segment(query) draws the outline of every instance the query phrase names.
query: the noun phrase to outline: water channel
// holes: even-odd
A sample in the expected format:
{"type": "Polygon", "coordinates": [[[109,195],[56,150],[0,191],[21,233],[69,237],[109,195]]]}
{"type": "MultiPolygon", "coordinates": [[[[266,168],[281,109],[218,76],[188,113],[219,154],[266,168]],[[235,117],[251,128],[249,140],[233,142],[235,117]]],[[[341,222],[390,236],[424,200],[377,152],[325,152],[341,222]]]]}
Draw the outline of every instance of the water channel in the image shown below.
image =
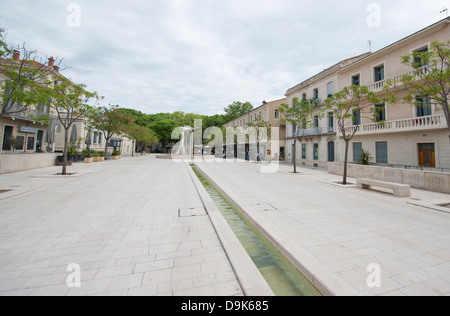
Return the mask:
{"type": "Polygon", "coordinates": [[[253,261],[273,291],[277,296],[319,296],[321,295],[315,288],[275,247],[234,208],[220,192],[205,178],[200,170],[194,166],[193,169],[199,179],[223,215],[226,220],[253,261]]]}

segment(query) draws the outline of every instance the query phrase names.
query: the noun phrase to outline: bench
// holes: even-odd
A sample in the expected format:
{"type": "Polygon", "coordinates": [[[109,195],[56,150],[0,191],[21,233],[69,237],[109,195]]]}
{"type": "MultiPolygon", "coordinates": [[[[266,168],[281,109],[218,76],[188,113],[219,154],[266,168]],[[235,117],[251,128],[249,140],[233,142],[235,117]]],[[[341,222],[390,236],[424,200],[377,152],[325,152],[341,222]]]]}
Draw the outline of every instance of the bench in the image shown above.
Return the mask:
{"type": "Polygon", "coordinates": [[[407,185],[376,180],[363,178],[364,179],[357,179],[357,187],[360,189],[371,189],[371,187],[380,187],[393,190],[393,195],[397,197],[411,197],[411,186],[407,185]]]}

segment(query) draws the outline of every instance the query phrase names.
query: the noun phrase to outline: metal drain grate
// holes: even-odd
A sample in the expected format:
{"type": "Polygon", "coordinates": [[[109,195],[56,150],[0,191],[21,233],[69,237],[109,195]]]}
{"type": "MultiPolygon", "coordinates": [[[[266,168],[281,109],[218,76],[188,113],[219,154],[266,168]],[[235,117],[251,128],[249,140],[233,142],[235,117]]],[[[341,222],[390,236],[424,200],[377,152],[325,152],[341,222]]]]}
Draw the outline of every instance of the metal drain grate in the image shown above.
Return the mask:
{"type": "Polygon", "coordinates": [[[260,211],[269,212],[277,211],[279,210],[270,204],[253,204],[255,205],[251,205],[258,211],[260,211]]]}
{"type": "Polygon", "coordinates": [[[184,209],[179,209],[178,214],[178,215],[180,218],[189,217],[206,216],[207,214],[205,209],[203,208],[182,208],[184,209]]]}

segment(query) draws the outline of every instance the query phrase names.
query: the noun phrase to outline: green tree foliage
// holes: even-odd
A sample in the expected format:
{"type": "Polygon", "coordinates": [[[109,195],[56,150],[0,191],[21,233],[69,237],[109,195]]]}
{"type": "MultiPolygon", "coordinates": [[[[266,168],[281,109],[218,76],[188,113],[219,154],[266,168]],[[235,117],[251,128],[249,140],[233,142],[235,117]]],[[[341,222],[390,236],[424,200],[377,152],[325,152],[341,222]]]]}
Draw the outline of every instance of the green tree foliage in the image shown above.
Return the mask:
{"type": "Polygon", "coordinates": [[[5,36],[5,31],[4,29],[0,27],[0,60],[4,58],[10,54],[10,48],[9,50],[7,43],[5,42],[6,34],[5,36]]]}
{"type": "Polygon", "coordinates": [[[403,75],[399,82],[392,81],[388,82],[388,89],[400,85],[409,92],[403,99],[407,103],[417,106],[421,106],[424,99],[428,100],[439,108],[441,108],[444,113],[449,131],[450,131],[450,107],[449,103],[450,93],[450,40],[446,42],[440,42],[436,41],[431,43],[429,51],[423,52],[415,52],[402,57],[402,63],[410,67],[412,71],[409,74],[403,75]]]}
{"type": "Polygon", "coordinates": [[[100,131],[102,131],[106,141],[105,144],[105,161],[107,158],[107,152],[110,140],[115,135],[127,132],[127,128],[132,122],[132,118],[129,117],[120,112],[117,105],[112,105],[109,107],[102,107],[98,108],[91,112],[90,116],[91,122],[92,127],[100,131]]]}
{"type": "MultiPolygon", "coordinates": [[[[133,140],[133,148],[137,147],[136,146],[136,143],[144,143],[144,148],[148,144],[152,144],[160,142],[154,131],[147,127],[143,127],[133,122],[130,124],[125,128],[127,136],[133,140]]],[[[133,151],[133,157],[134,155],[134,149],[133,151]]]]}
{"type": "Polygon", "coordinates": [[[333,111],[340,133],[345,143],[344,173],[343,178],[343,184],[347,185],[348,161],[349,144],[359,129],[359,127],[362,122],[361,117],[369,112],[372,118],[376,118],[377,114],[377,109],[376,105],[386,102],[386,100],[376,98],[375,93],[371,92],[367,86],[353,86],[349,87],[346,87],[342,90],[326,100],[325,99],[326,111],[333,111]]]}
{"type": "Polygon", "coordinates": [[[65,175],[67,171],[67,159],[69,147],[69,131],[75,122],[81,117],[89,114],[94,108],[101,98],[96,92],[88,92],[85,85],[81,84],[78,85],[74,84],[69,80],[62,76],[60,76],[53,82],[47,82],[45,89],[47,101],[49,105],[57,114],[58,119],[61,125],[64,129],[64,156],[63,161],[62,174],[65,175]]]}
{"type": "Polygon", "coordinates": [[[162,120],[154,121],[154,122],[150,124],[149,128],[155,133],[161,143],[162,147],[164,147],[169,143],[171,142],[172,138],[172,131],[176,128],[182,126],[180,123],[171,119],[164,119],[162,120]]]}
{"type": "Polygon", "coordinates": [[[24,45],[20,50],[22,60],[17,61],[12,58],[13,51],[7,48],[5,43],[0,41],[0,54],[4,55],[0,62],[0,72],[6,79],[1,82],[2,95],[1,110],[0,116],[7,116],[24,112],[32,105],[36,105],[47,101],[47,92],[46,87],[49,83],[50,77],[54,75],[54,69],[45,64],[35,51],[29,51],[24,45]]]}
{"type": "MultiPolygon", "coordinates": [[[[314,113],[321,115],[322,109],[313,102],[306,100],[299,101],[299,98],[293,98],[293,106],[291,107],[287,104],[282,104],[279,110],[280,112],[285,114],[285,119],[281,120],[286,123],[287,122],[295,126],[295,131],[298,128],[306,129],[312,122],[313,114],[314,113]]],[[[293,135],[294,143],[293,163],[294,167],[294,173],[297,173],[296,160],[296,152],[297,135],[293,135]]]]}
{"type": "Polygon", "coordinates": [[[242,102],[235,101],[227,107],[224,110],[226,114],[226,121],[228,122],[238,118],[248,113],[253,110],[253,105],[249,102],[242,103],[242,102]]]}

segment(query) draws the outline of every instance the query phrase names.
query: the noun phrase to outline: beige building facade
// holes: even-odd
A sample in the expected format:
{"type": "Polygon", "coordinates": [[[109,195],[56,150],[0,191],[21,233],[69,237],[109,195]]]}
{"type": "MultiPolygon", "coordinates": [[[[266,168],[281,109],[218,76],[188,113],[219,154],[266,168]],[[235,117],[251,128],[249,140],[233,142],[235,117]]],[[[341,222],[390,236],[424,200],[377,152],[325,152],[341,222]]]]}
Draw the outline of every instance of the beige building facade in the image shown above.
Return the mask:
{"type": "MultiPolygon", "coordinates": [[[[446,119],[440,106],[433,104],[431,100],[420,99],[423,105],[419,107],[400,101],[396,103],[388,103],[380,105],[379,116],[374,119],[370,111],[360,114],[360,125],[350,145],[349,158],[356,162],[362,149],[369,151],[372,157],[371,162],[377,164],[413,168],[450,169],[450,151],[449,132],[446,119]]],[[[407,74],[413,71],[410,67],[401,63],[401,57],[416,52],[423,52],[429,50],[433,41],[446,42],[450,40],[450,18],[447,18],[372,54],[346,67],[339,71],[339,89],[349,86],[357,79],[361,85],[366,86],[379,97],[386,96],[385,88],[389,79],[399,82],[402,75],[407,74]]],[[[402,84],[397,84],[392,90],[399,99],[407,94],[402,84]]],[[[348,131],[352,131],[356,128],[349,123],[348,131]]],[[[340,152],[342,157],[344,149],[341,145],[340,152]]]]}
{"type": "Polygon", "coordinates": [[[326,113],[321,113],[324,105],[323,101],[337,92],[340,86],[339,78],[339,71],[348,65],[371,54],[367,53],[340,62],[290,89],[286,92],[287,104],[292,107],[294,97],[317,105],[317,110],[305,128],[298,127],[290,123],[287,124],[287,137],[286,141],[287,151],[287,161],[292,163],[295,155],[297,163],[303,166],[326,168],[328,163],[339,160],[339,153],[340,141],[337,135],[336,121],[332,112],[326,113]],[[294,150],[294,140],[297,140],[294,150]]]}
{"type": "MultiPolygon", "coordinates": [[[[360,124],[349,148],[349,162],[359,162],[360,153],[364,149],[372,155],[371,163],[382,166],[393,166],[405,168],[424,168],[435,170],[450,169],[450,152],[449,133],[444,113],[440,107],[423,100],[424,106],[418,107],[400,101],[394,104],[377,105],[380,109],[378,118],[374,118],[370,110],[360,114],[355,124],[360,124]]],[[[380,98],[387,96],[385,90],[388,80],[399,80],[403,74],[411,73],[412,69],[401,63],[401,57],[405,55],[428,50],[433,41],[447,42],[450,38],[450,18],[447,18],[374,53],[367,53],[341,62],[288,90],[286,94],[288,104],[292,105],[293,98],[305,99],[317,103],[319,109],[325,99],[346,87],[354,85],[366,86],[380,98]]],[[[327,168],[329,162],[344,162],[345,145],[331,109],[330,112],[311,118],[312,124],[305,129],[300,129],[288,123],[286,144],[288,156],[287,160],[292,163],[294,138],[298,140],[295,154],[297,163],[305,166],[327,168]]],[[[406,95],[406,90],[398,85],[392,90],[399,99],[406,95]]],[[[347,132],[354,131],[356,126],[350,120],[347,124],[347,132]]]]}
{"type": "MultiPolygon", "coordinates": [[[[102,152],[105,151],[106,141],[105,137],[102,131],[90,128],[88,118],[82,117],[74,123],[69,131],[69,141],[76,149],[80,153],[87,148],[89,143],[89,149],[102,152]]],[[[123,156],[132,156],[135,152],[135,147],[132,140],[123,135],[115,135],[110,141],[108,148],[108,153],[112,153],[115,149],[120,150],[123,156]]],[[[58,123],[56,127],[55,148],[55,152],[63,152],[64,148],[64,128],[58,123]]]]}
{"type": "MultiPolygon", "coordinates": [[[[36,105],[31,105],[24,111],[20,111],[23,107],[19,104],[2,104],[8,110],[0,116],[0,154],[5,155],[16,154],[49,153],[53,153],[54,135],[54,128],[56,119],[49,106],[41,103],[36,105]],[[41,118],[46,117],[46,121],[42,120],[38,123],[35,118],[41,118]]],[[[6,69],[15,65],[22,65],[23,68],[41,68],[49,78],[56,76],[60,76],[59,71],[59,67],[54,65],[54,60],[52,56],[49,59],[48,65],[44,65],[27,61],[21,60],[20,51],[14,51],[12,58],[8,59],[0,60],[0,69],[6,69]]],[[[0,94],[6,94],[8,90],[4,83],[8,79],[4,72],[0,70],[0,94]]]]}
{"type": "Polygon", "coordinates": [[[268,102],[264,101],[262,105],[254,109],[249,113],[225,124],[224,127],[243,128],[244,130],[250,126],[256,126],[253,124],[262,124],[268,127],[277,128],[279,135],[279,146],[275,146],[276,148],[272,151],[272,145],[270,141],[264,147],[260,143],[259,152],[263,159],[278,160],[284,160],[286,156],[286,124],[283,122],[284,116],[279,110],[282,104],[286,102],[286,98],[268,102]]]}

